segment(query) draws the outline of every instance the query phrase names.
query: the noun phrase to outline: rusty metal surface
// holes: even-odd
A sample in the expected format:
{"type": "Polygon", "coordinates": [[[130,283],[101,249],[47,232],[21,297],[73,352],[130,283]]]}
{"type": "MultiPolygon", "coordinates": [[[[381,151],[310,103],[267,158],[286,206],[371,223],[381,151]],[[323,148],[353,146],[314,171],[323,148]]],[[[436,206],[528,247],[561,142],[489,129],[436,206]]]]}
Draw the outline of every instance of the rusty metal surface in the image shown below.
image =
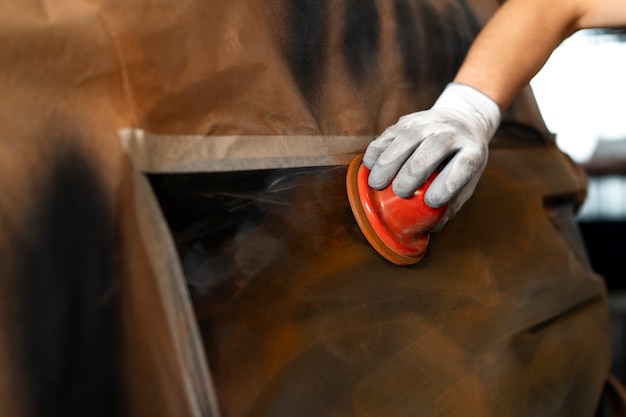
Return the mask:
{"type": "Polygon", "coordinates": [[[349,210],[345,187],[346,166],[321,168],[207,174],[203,176],[161,176],[153,179],[192,282],[194,302],[224,416],[468,416],[518,416],[523,415],[592,416],[609,365],[607,308],[603,281],[589,271],[581,249],[567,232],[574,224],[574,199],[582,184],[570,161],[553,146],[539,144],[510,148],[506,136],[492,150],[491,159],[474,197],[444,231],[433,235],[428,255],[416,266],[396,267],[378,255],[362,236],[349,210]],[[205,219],[204,230],[194,229],[194,216],[205,219]],[[212,267],[201,269],[203,261],[212,267]]]}

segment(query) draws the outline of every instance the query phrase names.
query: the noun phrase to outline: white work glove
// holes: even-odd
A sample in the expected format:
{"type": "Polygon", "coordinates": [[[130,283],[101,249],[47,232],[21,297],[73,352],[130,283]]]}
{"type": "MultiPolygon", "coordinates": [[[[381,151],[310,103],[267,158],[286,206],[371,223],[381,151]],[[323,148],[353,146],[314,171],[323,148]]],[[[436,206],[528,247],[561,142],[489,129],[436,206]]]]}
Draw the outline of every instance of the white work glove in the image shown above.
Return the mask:
{"type": "Polygon", "coordinates": [[[434,230],[440,230],[447,221],[454,216],[466,201],[470,198],[487,163],[488,145],[500,122],[500,111],[498,105],[490,98],[472,87],[458,83],[450,83],[430,110],[422,111],[402,116],[396,124],[388,128],[368,146],[363,159],[364,165],[371,170],[368,181],[370,187],[379,190],[385,188],[392,182],[393,191],[399,196],[409,198],[438,167],[442,169],[425,194],[425,202],[434,209],[450,203],[449,207],[444,218],[434,230]],[[439,166],[446,161],[444,168],[439,166]]]}

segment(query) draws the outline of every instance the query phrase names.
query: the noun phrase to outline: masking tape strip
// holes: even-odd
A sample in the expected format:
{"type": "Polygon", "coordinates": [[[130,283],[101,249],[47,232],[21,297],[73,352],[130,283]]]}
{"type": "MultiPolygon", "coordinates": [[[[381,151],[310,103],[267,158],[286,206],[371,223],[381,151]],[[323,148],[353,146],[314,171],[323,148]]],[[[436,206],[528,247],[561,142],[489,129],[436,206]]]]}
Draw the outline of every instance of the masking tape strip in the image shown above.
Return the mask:
{"type": "Polygon", "coordinates": [[[278,135],[258,136],[204,136],[182,135],[164,135],[149,133],[139,129],[123,129],[119,131],[122,142],[136,169],[148,173],[179,173],[232,171],[321,166],[346,165],[356,156],[362,153],[375,136],[282,136],[278,135]]]}
{"type": "Polygon", "coordinates": [[[193,307],[186,289],[184,274],[172,239],[159,205],[146,176],[135,170],[133,174],[135,192],[134,195],[137,220],[142,239],[149,256],[161,301],[165,312],[166,322],[162,324],[168,330],[173,346],[174,357],[177,362],[183,387],[178,387],[187,395],[188,415],[192,417],[221,417],[217,397],[204,350],[201,336],[195,322],[193,307]]]}

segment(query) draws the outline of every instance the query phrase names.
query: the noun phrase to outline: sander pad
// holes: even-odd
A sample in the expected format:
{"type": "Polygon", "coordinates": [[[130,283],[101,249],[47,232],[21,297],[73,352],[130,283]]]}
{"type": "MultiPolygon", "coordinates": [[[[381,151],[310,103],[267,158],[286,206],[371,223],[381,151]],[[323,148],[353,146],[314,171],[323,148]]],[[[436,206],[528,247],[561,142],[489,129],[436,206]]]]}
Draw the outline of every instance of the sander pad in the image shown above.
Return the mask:
{"type": "Polygon", "coordinates": [[[368,241],[377,252],[392,263],[402,266],[411,265],[420,261],[426,252],[430,237],[429,231],[441,221],[447,209],[447,205],[439,208],[433,208],[424,203],[424,193],[436,175],[436,171],[410,198],[401,198],[393,192],[391,185],[380,191],[370,188],[368,184],[369,169],[362,164],[363,155],[359,155],[349,163],[346,181],[348,198],[354,216],[361,230],[368,241]]]}

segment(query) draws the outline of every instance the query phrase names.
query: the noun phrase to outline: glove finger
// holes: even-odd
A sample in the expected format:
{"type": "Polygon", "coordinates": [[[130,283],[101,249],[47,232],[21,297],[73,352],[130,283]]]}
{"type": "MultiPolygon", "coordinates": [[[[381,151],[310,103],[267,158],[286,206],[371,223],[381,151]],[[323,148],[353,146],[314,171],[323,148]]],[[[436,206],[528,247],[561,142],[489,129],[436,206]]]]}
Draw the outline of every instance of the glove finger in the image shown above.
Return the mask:
{"type": "MultiPolygon", "coordinates": [[[[470,181],[481,174],[486,164],[487,157],[486,150],[484,151],[478,146],[474,147],[466,146],[456,153],[456,155],[448,162],[443,170],[438,175],[431,184],[425,195],[425,200],[428,205],[432,207],[439,207],[445,204],[458,195],[470,181]]],[[[468,199],[471,195],[471,193],[464,198],[468,199]]],[[[459,203],[464,204],[465,200],[459,203]]]]}
{"type": "Polygon", "coordinates": [[[369,186],[375,189],[383,189],[389,185],[407,159],[421,143],[422,139],[419,134],[413,129],[402,129],[391,143],[380,155],[371,169],[368,180],[369,186]]]}
{"type": "Polygon", "coordinates": [[[388,147],[398,135],[398,132],[402,129],[397,125],[393,125],[385,130],[381,135],[370,143],[367,148],[363,157],[363,163],[367,168],[371,170],[380,156],[388,147]]]}
{"type": "Polygon", "coordinates": [[[449,143],[449,139],[452,135],[451,131],[434,135],[423,141],[419,146],[402,166],[393,182],[393,189],[394,193],[401,197],[410,197],[426,180],[444,160],[450,156],[456,149],[445,145],[449,143]]]}

